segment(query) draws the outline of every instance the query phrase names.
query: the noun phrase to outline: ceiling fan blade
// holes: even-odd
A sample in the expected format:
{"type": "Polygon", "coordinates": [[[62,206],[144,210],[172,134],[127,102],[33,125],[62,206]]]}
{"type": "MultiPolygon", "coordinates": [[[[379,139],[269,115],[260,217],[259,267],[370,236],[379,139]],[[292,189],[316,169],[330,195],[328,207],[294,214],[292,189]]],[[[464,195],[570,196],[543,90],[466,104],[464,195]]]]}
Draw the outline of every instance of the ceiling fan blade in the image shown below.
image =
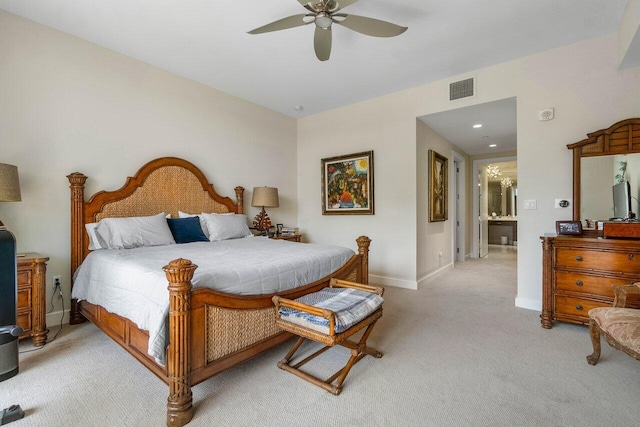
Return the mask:
{"type": "Polygon", "coordinates": [[[338,10],[340,10],[358,1],[359,0],[337,0],[337,1],[339,8],[338,10]]]}
{"type": "Polygon", "coordinates": [[[389,22],[361,16],[348,14],[350,15],[335,15],[338,16],[344,16],[344,19],[340,20],[333,20],[337,23],[359,33],[371,36],[380,37],[391,37],[400,35],[407,30],[407,27],[403,27],[389,22]]]}
{"type": "Polygon", "coordinates": [[[304,18],[309,15],[305,14],[298,14],[300,15],[295,15],[275,21],[271,23],[255,29],[248,32],[250,34],[258,34],[292,28],[300,26],[306,25],[314,21],[305,22],[304,18]]]}
{"type": "Polygon", "coordinates": [[[329,59],[331,51],[332,38],[332,34],[331,27],[324,29],[316,26],[314,37],[314,47],[317,58],[321,61],[325,61],[329,59]]]}

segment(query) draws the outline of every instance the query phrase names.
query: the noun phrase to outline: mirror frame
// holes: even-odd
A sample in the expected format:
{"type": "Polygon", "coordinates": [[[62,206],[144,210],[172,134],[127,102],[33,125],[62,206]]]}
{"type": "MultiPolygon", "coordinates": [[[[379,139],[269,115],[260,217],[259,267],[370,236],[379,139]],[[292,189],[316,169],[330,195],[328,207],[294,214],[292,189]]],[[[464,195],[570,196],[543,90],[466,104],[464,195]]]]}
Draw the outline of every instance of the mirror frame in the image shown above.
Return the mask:
{"type": "Polygon", "coordinates": [[[572,144],[568,144],[567,148],[573,151],[573,221],[580,221],[581,201],[581,159],[584,157],[590,157],[636,153],[640,153],[640,118],[630,118],[616,123],[605,129],[603,129],[587,134],[587,139],[572,144]]]}

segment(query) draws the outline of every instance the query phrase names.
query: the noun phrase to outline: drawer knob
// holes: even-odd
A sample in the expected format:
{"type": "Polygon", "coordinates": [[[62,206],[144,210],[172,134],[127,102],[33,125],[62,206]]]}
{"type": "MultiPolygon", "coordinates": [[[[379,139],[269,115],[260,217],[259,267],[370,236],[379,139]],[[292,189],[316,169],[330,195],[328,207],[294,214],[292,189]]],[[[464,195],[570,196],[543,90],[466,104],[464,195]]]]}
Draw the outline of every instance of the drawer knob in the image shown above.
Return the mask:
{"type": "Polygon", "coordinates": [[[575,260],[580,262],[583,261],[583,257],[581,256],[576,256],[575,260]]]}
{"type": "Polygon", "coordinates": [[[583,282],[580,280],[578,280],[574,283],[578,286],[583,286],[583,282]]]}
{"type": "Polygon", "coordinates": [[[583,306],[579,304],[575,307],[578,311],[582,311],[583,310],[583,306]]]}
{"type": "Polygon", "coordinates": [[[631,260],[634,258],[634,254],[628,254],[628,259],[631,260]]]}

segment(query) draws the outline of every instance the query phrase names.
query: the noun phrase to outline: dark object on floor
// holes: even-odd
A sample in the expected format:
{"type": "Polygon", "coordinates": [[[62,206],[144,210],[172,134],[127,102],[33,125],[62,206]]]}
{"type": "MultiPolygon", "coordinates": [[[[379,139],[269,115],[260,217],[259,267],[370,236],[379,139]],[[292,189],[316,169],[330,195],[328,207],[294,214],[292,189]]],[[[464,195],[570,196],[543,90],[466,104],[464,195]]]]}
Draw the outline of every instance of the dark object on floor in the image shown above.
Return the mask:
{"type": "Polygon", "coordinates": [[[18,373],[18,335],[21,333],[15,329],[16,321],[17,286],[16,277],[16,252],[15,239],[12,233],[3,228],[0,231],[0,381],[3,381],[14,376],[18,373]]]}
{"type": "Polygon", "coordinates": [[[20,405],[13,405],[8,408],[4,409],[0,417],[0,425],[5,425],[9,423],[23,418],[25,414],[20,405]]]}

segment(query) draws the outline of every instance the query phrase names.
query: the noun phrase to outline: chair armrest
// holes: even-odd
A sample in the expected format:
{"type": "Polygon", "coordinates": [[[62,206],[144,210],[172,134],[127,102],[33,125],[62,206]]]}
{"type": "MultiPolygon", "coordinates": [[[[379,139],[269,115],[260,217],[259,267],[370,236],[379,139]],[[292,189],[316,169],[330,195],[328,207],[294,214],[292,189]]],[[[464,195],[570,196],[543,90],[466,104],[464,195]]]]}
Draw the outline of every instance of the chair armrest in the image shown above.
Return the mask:
{"type": "Polygon", "coordinates": [[[335,313],[329,309],[316,307],[293,300],[277,296],[273,296],[272,299],[276,309],[276,315],[277,319],[281,318],[279,311],[280,307],[285,307],[304,312],[327,319],[329,322],[329,331],[331,336],[335,335],[335,313]]]}
{"type": "Polygon", "coordinates": [[[330,281],[329,286],[332,288],[340,287],[343,288],[351,288],[368,292],[375,293],[383,297],[384,288],[380,287],[376,287],[368,285],[338,279],[332,278],[330,281]]]}
{"type": "Polygon", "coordinates": [[[624,308],[626,304],[626,299],[628,295],[635,294],[640,295],[640,282],[636,282],[636,283],[624,285],[612,285],[615,297],[613,307],[620,307],[624,308]]]}

